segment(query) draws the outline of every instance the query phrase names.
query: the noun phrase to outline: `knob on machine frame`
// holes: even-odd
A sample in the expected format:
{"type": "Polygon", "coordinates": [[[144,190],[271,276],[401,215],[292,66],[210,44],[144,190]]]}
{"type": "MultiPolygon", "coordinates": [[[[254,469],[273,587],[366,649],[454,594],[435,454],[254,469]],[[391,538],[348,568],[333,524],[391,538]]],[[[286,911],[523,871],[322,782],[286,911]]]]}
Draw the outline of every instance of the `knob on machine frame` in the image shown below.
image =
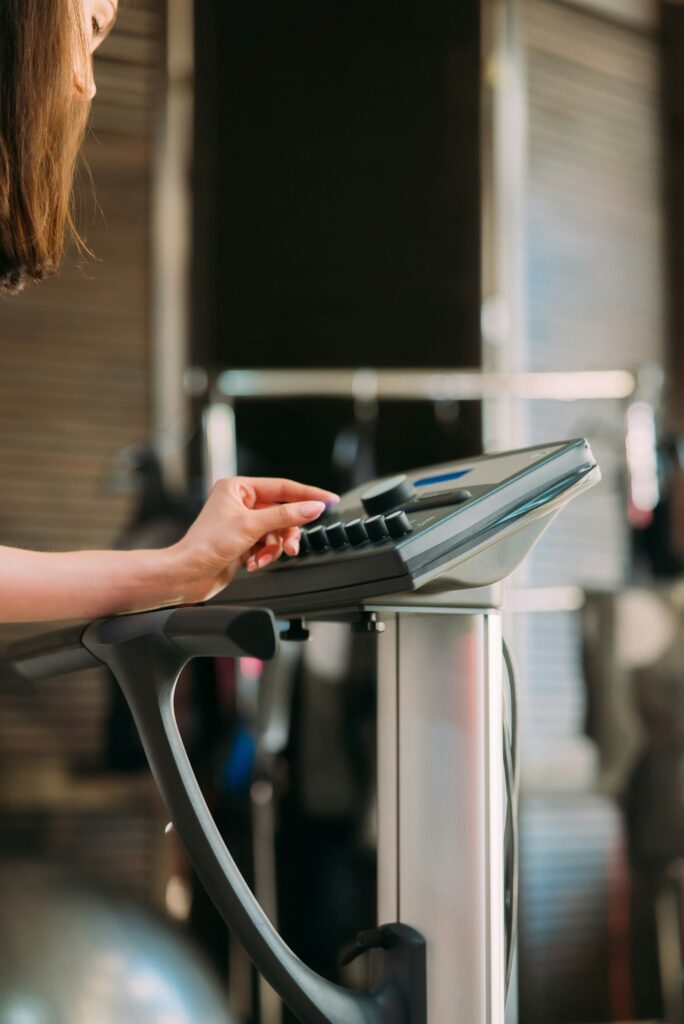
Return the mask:
{"type": "Polygon", "coordinates": [[[411,499],[413,492],[406,476],[401,474],[378,483],[364,492],[361,496],[361,501],[366,512],[370,517],[389,511],[398,507],[411,499]]]}

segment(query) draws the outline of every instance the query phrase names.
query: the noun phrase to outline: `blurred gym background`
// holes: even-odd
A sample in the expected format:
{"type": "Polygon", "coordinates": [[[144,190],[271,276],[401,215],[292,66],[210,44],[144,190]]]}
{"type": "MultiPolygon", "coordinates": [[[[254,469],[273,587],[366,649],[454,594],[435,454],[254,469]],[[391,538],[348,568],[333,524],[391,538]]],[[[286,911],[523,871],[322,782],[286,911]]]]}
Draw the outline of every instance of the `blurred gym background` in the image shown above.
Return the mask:
{"type": "MultiPolygon", "coordinates": [[[[370,476],[478,452],[587,435],[603,468],[603,483],[561,516],[508,589],[506,629],[517,654],[522,706],[521,884],[519,983],[521,1024],[684,1020],[682,930],[684,810],[684,4],[670,0],[355,0],[340,5],[312,0],[123,0],[117,26],[96,56],[96,97],[77,202],[93,258],[71,256],[60,277],[0,305],[0,543],[47,550],[166,544],[182,533],[217,473],[278,473],[344,490],[370,476]],[[382,396],[388,369],[414,370],[403,401],[382,396]]],[[[49,972],[56,1002],[72,999],[70,1022],[196,1021],[278,1024],[288,1019],[216,919],[164,817],[130,721],[110,679],[94,672],[22,689],[0,683],[0,934],[15,966],[0,972],[0,1024],[53,1024],[31,996],[35,971],[49,972]],[[74,951],[68,966],[49,967],[50,951],[64,943],[74,951]]],[[[201,663],[183,683],[179,711],[188,747],[228,844],[297,953],[330,977],[341,978],[340,953],[374,919],[373,686],[361,651],[336,651],[335,666],[314,650],[292,657],[287,693],[272,695],[259,664],[201,663]]],[[[2,643],[29,630],[3,627],[2,643]]]]}

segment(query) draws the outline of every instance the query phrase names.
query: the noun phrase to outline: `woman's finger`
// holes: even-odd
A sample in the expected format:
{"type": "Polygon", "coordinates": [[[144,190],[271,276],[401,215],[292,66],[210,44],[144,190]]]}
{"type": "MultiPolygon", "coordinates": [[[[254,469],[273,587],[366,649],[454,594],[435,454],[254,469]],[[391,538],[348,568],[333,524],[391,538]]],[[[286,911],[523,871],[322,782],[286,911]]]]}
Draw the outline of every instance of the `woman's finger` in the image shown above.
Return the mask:
{"type": "Polygon", "coordinates": [[[280,533],[273,531],[271,531],[260,538],[259,543],[255,546],[261,549],[266,548],[274,548],[282,546],[282,538],[280,533]]]}
{"type": "Polygon", "coordinates": [[[283,551],[283,538],[282,534],[270,533],[261,541],[260,549],[257,553],[257,560],[261,565],[261,561],[265,555],[269,555],[271,559],[279,558],[283,551]]]}
{"type": "Polygon", "coordinates": [[[329,506],[337,504],[340,500],[338,495],[328,490],[282,478],[250,478],[244,478],[244,483],[251,487],[254,491],[256,502],[260,504],[271,502],[289,502],[322,501],[329,506]]]}
{"type": "Polygon", "coordinates": [[[271,562],[281,557],[284,549],[284,538],[282,534],[271,532],[261,539],[252,549],[250,561],[255,563],[256,568],[263,568],[271,562]]]}
{"type": "Polygon", "coordinates": [[[283,541],[283,549],[286,554],[292,557],[296,556],[299,552],[300,548],[300,530],[297,526],[283,531],[282,537],[283,541]]]}
{"type": "Polygon", "coordinates": [[[253,571],[256,567],[256,556],[260,546],[257,544],[243,554],[241,561],[244,567],[249,571],[253,571]]]}
{"type": "Polygon", "coordinates": [[[264,509],[251,510],[244,512],[243,529],[253,544],[262,537],[271,532],[279,533],[292,527],[298,527],[311,522],[318,518],[325,510],[325,503],[320,500],[275,505],[264,509]]]}
{"type": "Polygon", "coordinates": [[[270,534],[268,541],[261,542],[254,546],[245,557],[244,564],[249,572],[259,568],[263,568],[271,562],[277,559],[284,553],[292,557],[298,555],[300,547],[300,532],[298,528],[292,528],[277,536],[270,534]]]}

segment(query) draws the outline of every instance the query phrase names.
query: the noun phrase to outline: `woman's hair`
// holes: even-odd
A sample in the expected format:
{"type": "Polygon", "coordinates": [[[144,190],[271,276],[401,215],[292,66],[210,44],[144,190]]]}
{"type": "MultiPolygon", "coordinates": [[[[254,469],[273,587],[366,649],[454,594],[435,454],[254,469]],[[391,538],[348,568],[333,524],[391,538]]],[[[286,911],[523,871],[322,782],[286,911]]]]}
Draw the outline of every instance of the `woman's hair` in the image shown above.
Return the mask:
{"type": "Polygon", "coordinates": [[[91,103],[75,89],[75,68],[90,59],[80,0],[0,0],[0,291],[17,292],[29,281],[39,281],[59,268],[68,232],[80,241],[72,216],[72,197],[74,173],[91,103]]]}

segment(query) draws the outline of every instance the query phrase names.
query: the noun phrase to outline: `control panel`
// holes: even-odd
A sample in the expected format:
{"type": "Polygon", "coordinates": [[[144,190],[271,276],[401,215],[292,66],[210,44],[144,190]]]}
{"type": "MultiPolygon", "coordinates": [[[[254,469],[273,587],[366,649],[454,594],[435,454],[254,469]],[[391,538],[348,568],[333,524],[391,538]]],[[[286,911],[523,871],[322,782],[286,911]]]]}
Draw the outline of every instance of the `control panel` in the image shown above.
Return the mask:
{"type": "MultiPolygon", "coordinates": [[[[456,566],[495,545],[511,544],[511,538],[525,527],[548,516],[576,494],[601,478],[588,442],[580,439],[515,451],[491,454],[451,464],[444,464],[373,481],[344,495],[340,503],[302,532],[299,556],[281,559],[264,570],[250,574],[243,571],[215,601],[262,604],[283,615],[299,615],[360,604],[375,596],[414,591],[453,571],[456,566]]],[[[506,559],[482,560],[481,579],[476,574],[469,585],[483,585],[501,580],[506,559]]]]}

